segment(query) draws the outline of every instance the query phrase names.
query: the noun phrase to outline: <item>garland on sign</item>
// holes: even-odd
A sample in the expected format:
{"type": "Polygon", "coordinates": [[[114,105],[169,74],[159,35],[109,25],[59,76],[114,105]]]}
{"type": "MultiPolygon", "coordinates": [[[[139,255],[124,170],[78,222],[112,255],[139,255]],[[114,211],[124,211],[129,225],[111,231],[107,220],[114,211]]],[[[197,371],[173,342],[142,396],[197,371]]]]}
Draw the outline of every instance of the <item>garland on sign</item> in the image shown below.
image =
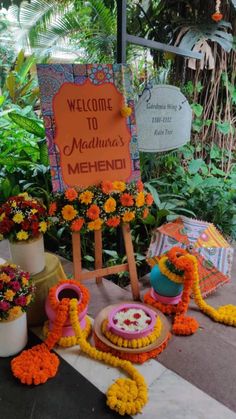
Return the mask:
{"type": "Polygon", "coordinates": [[[131,376],[131,379],[125,378],[118,379],[107,391],[107,403],[110,408],[122,415],[128,414],[133,415],[141,412],[148,399],[147,390],[147,385],[143,377],[129,361],[122,360],[110,353],[103,352],[91,346],[87,341],[81,329],[78,317],[79,312],[77,299],[70,299],[65,298],[58,302],[56,309],[57,311],[52,331],[49,332],[47,338],[44,343],[36,346],[29,350],[25,350],[11,361],[12,374],[24,384],[30,385],[33,384],[37,385],[45,382],[50,378],[56,375],[59,364],[59,360],[57,356],[50,351],[58,341],[62,334],[62,329],[67,319],[68,315],[76,337],[82,351],[92,358],[98,360],[117,368],[121,368],[131,376]]]}
{"type": "Polygon", "coordinates": [[[175,314],[172,331],[178,335],[189,335],[195,333],[199,326],[198,322],[193,318],[185,316],[189,306],[191,288],[193,290],[195,303],[204,313],[217,322],[236,327],[236,306],[232,305],[221,306],[217,310],[205,302],[202,297],[199,284],[198,263],[196,257],[190,254],[184,249],[177,247],[173,247],[167,254],[167,256],[162,256],[158,262],[161,272],[171,280],[177,283],[183,283],[184,288],[181,300],[177,305],[166,305],[155,300],[151,295],[150,290],[144,297],[145,303],[155,307],[166,314],[175,314]],[[181,274],[177,275],[176,273],[171,272],[166,264],[167,260],[169,260],[181,274]]]}

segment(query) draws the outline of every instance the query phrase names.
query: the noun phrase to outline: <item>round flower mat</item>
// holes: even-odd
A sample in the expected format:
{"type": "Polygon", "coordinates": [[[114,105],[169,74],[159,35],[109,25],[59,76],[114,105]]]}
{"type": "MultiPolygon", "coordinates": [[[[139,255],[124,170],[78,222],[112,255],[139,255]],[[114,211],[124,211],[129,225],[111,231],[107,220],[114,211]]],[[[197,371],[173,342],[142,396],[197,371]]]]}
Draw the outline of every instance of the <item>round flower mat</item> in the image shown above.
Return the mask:
{"type": "MultiPolygon", "coordinates": [[[[169,337],[171,329],[171,325],[169,321],[162,312],[154,308],[151,308],[160,318],[162,323],[162,327],[160,335],[156,340],[149,345],[144,347],[135,349],[131,348],[126,348],[118,346],[108,340],[103,334],[101,328],[103,321],[107,319],[111,311],[115,309],[124,304],[129,304],[134,302],[132,300],[108,306],[101,310],[97,316],[94,321],[94,332],[101,342],[112,349],[117,350],[120,352],[136,354],[152,351],[165,343],[169,337]]],[[[138,303],[145,308],[148,305],[142,303],[138,303]]]]}

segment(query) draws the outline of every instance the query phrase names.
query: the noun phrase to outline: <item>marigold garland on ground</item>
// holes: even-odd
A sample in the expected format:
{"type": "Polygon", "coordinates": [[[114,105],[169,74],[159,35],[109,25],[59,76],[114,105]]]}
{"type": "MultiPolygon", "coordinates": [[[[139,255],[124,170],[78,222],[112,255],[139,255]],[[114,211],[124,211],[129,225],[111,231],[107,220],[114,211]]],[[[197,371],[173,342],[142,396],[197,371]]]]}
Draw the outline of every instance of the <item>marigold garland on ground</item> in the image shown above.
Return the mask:
{"type": "MultiPolygon", "coordinates": [[[[74,335],[73,336],[69,336],[61,337],[60,338],[57,342],[58,345],[62,347],[69,347],[74,346],[79,344],[79,342],[78,338],[74,335]]],[[[84,338],[87,339],[91,332],[92,328],[92,324],[88,316],[87,316],[85,320],[86,320],[86,325],[84,329],[82,331],[84,338]]],[[[43,336],[47,338],[49,334],[49,321],[47,321],[44,323],[43,330],[43,336]]]]}

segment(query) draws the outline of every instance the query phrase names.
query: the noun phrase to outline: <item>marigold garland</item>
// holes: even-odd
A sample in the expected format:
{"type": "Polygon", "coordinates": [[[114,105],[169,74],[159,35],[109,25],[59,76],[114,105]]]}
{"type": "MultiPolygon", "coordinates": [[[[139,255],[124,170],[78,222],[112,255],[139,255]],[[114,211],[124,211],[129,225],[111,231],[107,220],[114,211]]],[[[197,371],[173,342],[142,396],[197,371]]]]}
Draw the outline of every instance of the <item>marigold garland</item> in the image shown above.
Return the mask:
{"type": "Polygon", "coordinates": [[[151,332],[148,336],[136,339],[131,339],[131,340],[123,338],[120,336],[116,335],[110,331],[109,331],[107,327],[108,325],[108,321],[106,318],[103,322],[101,328],[102,332],[107,339],[116,345],[120,347],[131,348],[135,349],[136,348],[141,348],[149,345],[152,343],[160,336],[162,328],[162,323],[160,317],[157,317],[153,332],[151,332]]]}
{"type": "Polygon", "coordinates": [[[57,309],[57,314],[53,328],[45,342],[30,349],[24,351],[19,355],[11,360],[11,368],[14,376],[20,380],[24,384],[30,385],[33,384],[38,385],[46,382],[50,378],[54,377],[57,372],[59,364],[59,359],[56,355],[51,353],[50,351],[54,346],[62,334],[62,328],[66,321],[68,315],[69,299],[63,299],[57,309]]]}
{"type": "Polygon", "coordinates": [[[165,264],[168,259],[175,267],[177,269],[184,272],[184,276],[178,276],[177,281],[181,278],[184,286],[182,297],[180,302],[176,305],[166,305],[156,301],[152,297],[149,291],[144,297],[144,302],[160,310],[166,314],[175,314],[172,331],[176,334],[181,335],[189,335],[196,332],[199,326],[197,321],[190,317],[184,317],[189,307],[190,293],[193,288],[194,299],[196,304],[204,313],[217,322],[236,327],[236,306],[230,305],[222,306],[216,309],[211,306],[204,301],[201,294],[199,283],[198,265],[197,258],[181,248],[173,247],[167,254],[167,256],[162,257],[158,262],[161,272],[176,283],[176,275],[169,271],[165,264]]]}
{"type": "MultiPolygon", "coordinates": [[[[63,337],[63,335],[56,343],[62,347],[69,347],[74,346],[79,344],[78,338],[74,335],[72,336],[67,336],[63,337]]],[[[90,320],[88,316],[87,316],[85,320],[86,320],[86,324],[84,329],[82,331],[84,338],[87,339],[87,338],[90,334],[92,329],[92,325],[90,320]]],[[[43,330],[43,336],[47,338],[50,332],[49,331],[49,321],[47,321],[44,323],[43,330]]]]}
{"type": "Polygon", "coordinates": [[[171,333],[169,333],[166,340],[158,347],[150,351],[135,354],[126,352],[122,352],[118,350],[111,348],[99,339],[95,333],[93,334],[95,345],[98,349],[99,349],[104,352],[108,352],[120,358],[134,363],[138,363],[141,364],[148,360],[148,359],[155,358],[162,353],[167,346],[168,343],[171,337],[171,333]]]}
{"type": "Polygon", "coordinates": [[[148,398],[147,395],[147,386],[143,377],[129,361],[125,361],[119,358],[114,356],[110,353],[103,352],[91,346],[85,339],[82,334],[82,331],[78,320],[77,307],[77,300],[73,299],[70,302],[70,309],[69,311],[71,324],[78,339],[81,350],[94,359],[103,361],[107,364],[111,365],[115,367],[120,367],[130,375],[132,379],[122,378],[117,380],[114,384],[110,386],[107,392],[107,405],[121,415],[129,414],[133,415],[141,412],[142,408],[146,403],[148,398]]]}
{"type": "Polygon", "coordinates": [[[59,281],[56,285],[51,288],[50,288],[48,296],[51,307],[55,310],[59,307],[60,303],[56,297],[56,292],[59,287],[64,284],[69,284],[76,285],[76,287],[80,289],[81,297],[80,301],[77,300],[78,306],[78,314],[83,312],[88,305],[90,296],[89,290],[79,282],[73,279],[66,279],[68,280],[63,280],[59,281]]]}

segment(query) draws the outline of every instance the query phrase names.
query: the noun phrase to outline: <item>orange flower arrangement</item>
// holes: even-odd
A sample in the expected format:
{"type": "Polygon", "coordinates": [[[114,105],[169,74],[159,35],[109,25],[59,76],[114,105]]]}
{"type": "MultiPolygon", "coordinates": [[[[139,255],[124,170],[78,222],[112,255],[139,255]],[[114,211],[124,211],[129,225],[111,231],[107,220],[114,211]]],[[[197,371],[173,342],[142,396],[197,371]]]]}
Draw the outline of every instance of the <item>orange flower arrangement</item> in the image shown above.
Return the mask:
{"type": "Polygon", "coordinates": [[[116,228],[121,222],[128,223],[132,222],[137,218],[146,218],[149,213],[149,208],[153,202],[152,196],[149,192],[145,191],[143,183],[139,180],[138,182],[126,183],[122,181],[103,181],[100,185],[89,187],[83,190],[74,188],[70,188],[63,194],[59,193],[53,196],[53,201],[50,206],[49,213],[52,218],[51,221],[52,224],[57,224],[59,228],[64,227],[69,227],[72,232],[81,232],[97,230],[101,229],[103,225],[112,228],[116,228]]]}
{"type": "MultiPolygon", "coordinates": [[[[71,284],[75,285],[80,288],[81,294],[81,299],[78,305],[78,313],[79,313],[83,312],[87,305],[88,305],[90,296],[89,292],[87,288],[77,281],[72,279],[67,279],[66,281],[67,284],[71,284]]],[[[56,292],[59,287],[66,282],[65,281],[66,280],[61,280],[54,286],[50,288],[48,296],[49,296],[49,300],[51,307],[55,310],[57,310],[61,303],[57,300],[56,296],[56,292]]]]}

